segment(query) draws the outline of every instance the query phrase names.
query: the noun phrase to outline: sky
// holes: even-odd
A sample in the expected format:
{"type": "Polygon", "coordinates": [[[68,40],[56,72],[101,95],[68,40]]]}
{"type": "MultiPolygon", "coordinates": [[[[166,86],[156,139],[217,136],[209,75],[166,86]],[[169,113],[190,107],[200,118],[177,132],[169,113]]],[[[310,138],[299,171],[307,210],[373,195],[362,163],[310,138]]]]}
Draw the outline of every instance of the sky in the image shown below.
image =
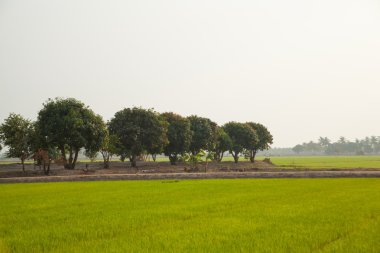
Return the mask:
{"type": "Polygon", "coordinates": [[[82,101],[106,120],[125,107],[140,106],[154,109],[159,112],[173,111],[185,116],[194,114],[209,118],[221,125],[230,121],[253,121],[265,124],[275,137],[273,147],[288,147],[323,136],[336,140],[341,136],[351,139],[380,134],[380,0],[255,0],[236,0],[232,1],[216,0],[195,0],[189,1],[167,0],[111,1],[89,0],[0,0],[0,123],[13,111],[35,121],[42,104],[49,98],[62,97],[73,97],[82,101]]]}

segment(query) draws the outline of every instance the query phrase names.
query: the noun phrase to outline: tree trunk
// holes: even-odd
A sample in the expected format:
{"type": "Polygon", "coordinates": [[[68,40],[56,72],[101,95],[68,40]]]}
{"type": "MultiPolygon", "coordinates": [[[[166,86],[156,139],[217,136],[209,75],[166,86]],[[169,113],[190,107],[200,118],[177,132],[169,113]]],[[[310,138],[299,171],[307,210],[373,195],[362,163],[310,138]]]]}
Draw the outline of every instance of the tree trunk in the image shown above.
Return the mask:
{"type": "Polygon", "coordinates": [[[132,155],[131,157],[130,155],[130,160],[132,168],[133,167],[137,167],[136,159],[136,155],[132,155]]]}
{"type": "Polygon", "coordinates": [[[152,154],[152,158],[154,162],[156,162],[157,154],[152,154]]]}
{"type": "Polygon", "coordinates": [[[213,160],[215,161],[219,161],[220,157],[220,152],[216,151],[214,154],[213,160]]]}
{"type": "Polygon", "coordinates": [[[121,157],[120,158],[121,162],[125,162],[126,156],[127,155],[123,154],[119,156],[121,157]]]}
{"type": "Polygon", "coordinates": [[[238,163],[239,158],[239,154],[237,153],[233,154],[235,153],[231,154],[233,155],[234,161],[236,163],[238,163]]]}
{"type": "Polygon", "coordinates": [[[221,152],[217,161],[220,162],[222,162],[224,156],[224,152],[221,152]]]}
{"type": "Polygon", "coordinates": [[[250,160],[253,164],[255,161],[256,151],[251,151],[250,158],[250,160]]]}
{"type": "Polygon", "coordinates": [[[65,169],[69,169],[71,170],[75,169],[75,167],[77,160],[79,151],[78,149],[74,149],[74,151],[71,147],[70,149],[70,153],[68,161],[66,161],[65,165],[65,169]]]}
{"type": "Polygon", "coordinates": [[[61,146],[60,148],[61,152],[61,156],[63,161],[64,167],[66,169],[70,169],[66,156],[66,154],[64,146],[61,146]]]}
{"type": "Polygon", "coordinates": [[[77,160],[79,152],[79,148],[78,150],[75,150],[75,153],[73,161],[71,166],[73,170],[74,168],[75,170],[75,167],[77,160]]]}
{"type": "Polygon", "coordinates": [[[103,158],[104,162],[103,163],[103,167],[104,169],[108,169],[109,167],[110,156],[109,152],[103,151],[102,153],[101,151],[103,158]]]}
{"type": "Polygon", "coordinates": [[[107,169],[109,168],[109,157],[108,155],[107,159],[104,160],[104,168],[107,169]]]}
{"type": "Polygon", "coordinates": [[[26,159],[22,158],[21,157],[22,169],[24,173],[25,171],[25,167],[24,160],[26,159]]]}
{"type": "Polygon", "coordinates": [[[44,161],[43,166],[44,173],[45,175],[49,175],[50,171],[50,165],[51,161],[49,158],[48,162],[44,161]]]}
{"type": "Polygon", "coordinates": [[[71,147],[69,149],[69,157],[68,161],[70,168],[71,169],[73,161],[73,151],[71,147]]]}

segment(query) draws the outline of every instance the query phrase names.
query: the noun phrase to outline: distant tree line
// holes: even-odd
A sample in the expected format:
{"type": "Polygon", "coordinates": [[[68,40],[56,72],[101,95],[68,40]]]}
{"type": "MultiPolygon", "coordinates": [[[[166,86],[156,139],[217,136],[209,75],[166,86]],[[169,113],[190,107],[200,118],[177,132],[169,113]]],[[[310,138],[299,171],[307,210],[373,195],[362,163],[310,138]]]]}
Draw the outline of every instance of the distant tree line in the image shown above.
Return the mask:
{"type": "Polygon", "coordinates": [[[152,109],[145,109],[137,107],[123,109],[115,113],[114,117],[108,122],[106,122],[80,101],[72,98],[65,99],[57,98],[47,100],[38,114],[37,120],[33,122],[17,114],[11,113],[0,126],[0,143],[8,148],[6,156],[10,158],[19,158],[23,166],[26,159],[34,159],[36,163],[43,166],[46,174],[48,174],[51,162],[62,163],[65,169],[74,169],[77,162],[80,150],[85,150],[85,155],[91,159],[95,159],[100,151],[104,161],[104,167],[108,169],[110,160],[114,156],[119,156],[121,161],[128,159],[134,168],[137,164],[138,159],[147,155],[152,155],[154,162],[157,154],[163,154],[169,157],[170,163],[174,166],[178,161],[186,159],[193,161],[203,156],[215,161],[222,161],[224,153],[229,152],[237,163],[242,155],[254,163],[257,152],[268,149],[273,141],[273,137],[266,127],[260,123],[248,122],[244,123],[232,122],[219,126],[214,122],[207,118],[196,116],[183,117],[173,112],[168,112],[160,114],[152,109]]]}
{"type": "Polygon", "coordinates": [[[316,142],[311,141],[306,143],[296,145],[292,150],[298,154],[315,154],[338,155],[374,155],[380,153],[380,137],[374,136],[369,137],[365,137],[364,139],[357,139],[354,141],[349,140],[344,137],[340,137],[336,142],[332,142],[329,138],[325,137],[320,137],[318,141],[316,142]]]}

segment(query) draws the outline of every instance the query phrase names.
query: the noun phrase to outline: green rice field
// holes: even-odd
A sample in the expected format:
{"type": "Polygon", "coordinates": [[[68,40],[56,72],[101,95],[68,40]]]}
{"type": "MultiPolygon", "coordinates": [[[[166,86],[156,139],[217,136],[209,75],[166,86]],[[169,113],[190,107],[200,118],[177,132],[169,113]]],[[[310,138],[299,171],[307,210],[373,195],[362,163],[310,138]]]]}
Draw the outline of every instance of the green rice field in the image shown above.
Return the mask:
{"type": "MultiPolygon", "coordinates": [[[[280,168],[295,169],[380,169],[380,156],[289,156],[283,157],[270,157],[272,163],[280,168]]],[[[167,162],[169,161],[167,157],[158,157],[156,162],[167,162]]],[[[0,161],[2,165],[17,163],[17,161],[0,161]]],[[[223,159],[223,161],[228,162],[232,162],[233,158],[228,156],[223,159]]],[[[241,157],[239,161],[249,163],[247,160],[241,157]]],[[[89,160],[82,160],[79,162],[85,163],[89,163],[89,160]]],[[[266,157],[257,157],[256,161],[257,160],[262,160],[266,157]]],[[[116,157],[113,161],[119,161],[116,157]]],[[[102,160],[98,159],[97,162],[102,162],[102,160]]],[[[26,163],[32,163],[30,160],[26,163]]]]}
{"type": "Polygon", "coordinates": [[[17,184],[0,184],[0,252],[184,252],[311,252],[380,253],[380,179],[369,178],[367,179],[259,179],[156,181],[113,181],[17,184]]]}
{"type": "Polygon", "coordinates": [[[357,168],[380,168],[380,156],[290,156],[288,157],[271,157],[271,161],[278,166],[292,168],[324,168],[328,169],[337,168],[337,169],[342,168],[352,169],[357,168]]]}

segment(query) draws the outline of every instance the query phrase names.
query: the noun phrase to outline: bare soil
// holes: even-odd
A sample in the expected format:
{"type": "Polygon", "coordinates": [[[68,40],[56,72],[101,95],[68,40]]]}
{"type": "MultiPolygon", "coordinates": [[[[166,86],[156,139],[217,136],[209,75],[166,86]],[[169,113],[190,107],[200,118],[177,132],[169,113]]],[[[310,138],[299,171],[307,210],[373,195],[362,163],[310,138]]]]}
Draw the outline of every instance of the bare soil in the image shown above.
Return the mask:
{"type": "Polygon", "coordinates": [[[35,182],[79,181],[110,180],[136,180],[159,179],[195,179],[218,178],[320,178],[343,177],[380,177],[380,169],[348,169],[340,168],[327,170],[323,169],[317,170],[280,168],[266,161],[257,161],[254,163],[243,161],[236,164],[234,162],[208,163],[200,163],[196,169],[192,169],[186,164],[180,163],[174,166],[167,162],[139,162],[137,168],[132,168],[129,162],[112,162],[109,169],[103,169],[103,163],[98,162],[94,163],[78,163],[75,170],[71,170],[63,169],[62,165],[52,164],[49,176],[44,175],[43,170],[32,164],[26,164],[26,171],[22,173],[22,168],[21,164],[0,164],[0,183],[35,182]]]}

